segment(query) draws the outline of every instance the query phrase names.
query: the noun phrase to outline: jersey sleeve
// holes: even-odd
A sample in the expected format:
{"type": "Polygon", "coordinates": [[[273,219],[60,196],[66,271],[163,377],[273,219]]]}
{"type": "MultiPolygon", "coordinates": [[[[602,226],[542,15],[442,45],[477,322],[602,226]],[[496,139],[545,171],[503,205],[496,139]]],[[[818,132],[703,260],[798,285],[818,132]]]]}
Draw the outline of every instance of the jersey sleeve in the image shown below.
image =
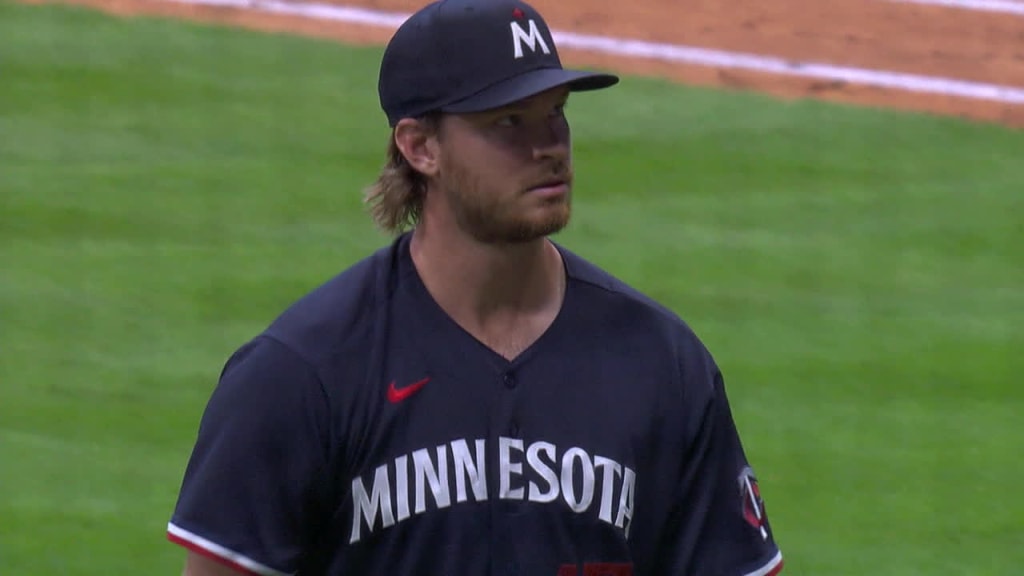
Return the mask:
{"type": "Polygon", "coordinates": [[[318,483],[327,459],[328,414],[326,397],[316,372],[294,352],[277,341],[262,335],[236,351],[228,360],[202,415],[198,435],[187,465],[176,505],[168,526],[168,540],[228,565],[243,574],[278,575],[295,573],[311,538],[317,506],[318,483]]]}
{"type": "Polygon", "coordinates": [[[661,557],[668,564],[662,573],[696,576],[774,576],[782,571],[783,558],[774,538],[756,476],[745,454],[729,405],[722,376],[712,362],[710,396],[704,407],[694,441],[686,450],[679,487],[668,522],[667,536],[661,557]]]}

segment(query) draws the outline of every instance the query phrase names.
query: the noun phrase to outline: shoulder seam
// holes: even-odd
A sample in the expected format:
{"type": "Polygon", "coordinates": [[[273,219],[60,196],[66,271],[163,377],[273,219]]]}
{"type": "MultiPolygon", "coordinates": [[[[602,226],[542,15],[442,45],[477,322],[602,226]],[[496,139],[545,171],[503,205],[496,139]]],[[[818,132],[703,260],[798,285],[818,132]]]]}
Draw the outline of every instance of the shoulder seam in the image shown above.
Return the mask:
{"type": "Polygon", "coordinates": [[[685,323],[685,321],[675,312],[670,309],[666,306],[654,300],[645,294],[627,285],[621,286],[615,286],[608,283],[600,283],[593,280],[581,277],[577,275],[570,275],[572,280],[580,283],[603,291],[607,293],[612,294],[626,298],[642,306],[671,321],[685,323]]]}
{"type": "Polygon", "coordinates": [[[315,377],[322,396],[327,404],[330,405],[330,396],[327,391],[321,371],[320,367],[286,342],[271,333],[265,331],[254,338],[254,340],[265,339],[275,343],[292,355],[304,364],[315,377]]]}

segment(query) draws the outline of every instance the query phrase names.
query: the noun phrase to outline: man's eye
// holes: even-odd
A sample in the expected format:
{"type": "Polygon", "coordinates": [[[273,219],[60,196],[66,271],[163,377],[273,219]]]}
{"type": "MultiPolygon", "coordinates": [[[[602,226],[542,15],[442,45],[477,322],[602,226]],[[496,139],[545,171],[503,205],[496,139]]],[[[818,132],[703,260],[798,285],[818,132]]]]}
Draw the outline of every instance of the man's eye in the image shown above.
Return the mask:
{"type": "Polygon", "coordinates": [[[514,127],[518,126],[522,123],[522,119],[520,115],[516,114],[508,114],[510,115],[505,115],[498,118],[497,123],[498,125],[508,127],[514,127]]]}
{"type": "Polygon", "coordinates": [[[562,104],[557,106],[553,110],[552,115],[556,117],[561,117],[565,115],[566,104],[562,104]]]}

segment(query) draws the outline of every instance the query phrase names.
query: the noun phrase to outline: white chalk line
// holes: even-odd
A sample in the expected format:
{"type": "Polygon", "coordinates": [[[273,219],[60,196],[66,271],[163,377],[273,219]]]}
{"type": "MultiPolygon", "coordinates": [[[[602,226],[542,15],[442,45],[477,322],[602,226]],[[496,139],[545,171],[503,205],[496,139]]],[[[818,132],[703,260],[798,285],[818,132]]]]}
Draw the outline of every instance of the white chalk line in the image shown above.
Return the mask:
{"type": "Polygon", "coordinates": [[[906,3],[937,6],[967,10],[1010,14],[1024,16],[1024,3],[1019,0],[887,0],[894,3],[906,3]]]}
{"type": "MultiPolygon", "coordinates": [[[[554,39],[559,47],[618,56],[641,58],[723,69],[741,70],[904,91],[1013,104],[1024,104],[1024,88],[886,71],[829,65],[822,63],[788,60],[774,57],[700,48],[688,46],[582,34],[553,30],[554,39]]],[[[274,0],[166,0],[185,4],[240,8],[261,12],[364,25],[394,30],[410,15],[346,6],[274,0]]],[[[970,0],[976,2],[996,0],[970,0]]]]}

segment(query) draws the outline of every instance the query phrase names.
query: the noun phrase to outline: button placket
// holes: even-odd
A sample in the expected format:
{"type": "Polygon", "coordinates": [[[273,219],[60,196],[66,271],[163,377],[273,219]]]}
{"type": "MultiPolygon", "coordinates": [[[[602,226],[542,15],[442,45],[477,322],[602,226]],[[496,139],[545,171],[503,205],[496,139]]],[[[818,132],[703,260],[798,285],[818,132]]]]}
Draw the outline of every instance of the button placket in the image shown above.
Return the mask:
{"type": "MultiPolygon", "coordinates": [[[[510,370],[505,372],[501,376],[501,382],[505,389],[510,392],[515,391],[518,385],[517,379],[513,371],[510,370]]],[[[520,434],[520,428],[514,417],[512,417],[507,420],[506,433],[513,438],[518,438],[520,434]]]]}

